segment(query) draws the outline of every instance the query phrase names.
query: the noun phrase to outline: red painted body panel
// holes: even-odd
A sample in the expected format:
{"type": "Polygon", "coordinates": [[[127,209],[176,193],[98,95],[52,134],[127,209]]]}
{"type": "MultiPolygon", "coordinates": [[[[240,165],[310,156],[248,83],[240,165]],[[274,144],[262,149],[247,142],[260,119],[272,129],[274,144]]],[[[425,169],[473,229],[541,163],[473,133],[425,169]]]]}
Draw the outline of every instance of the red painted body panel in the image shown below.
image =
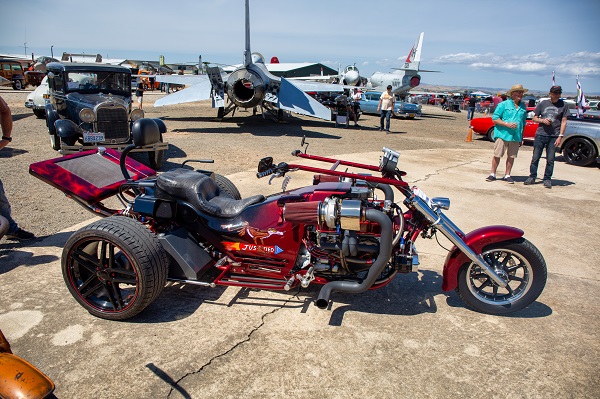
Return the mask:
{"type": "MultiPolygon", "coordinates": [[[[112,149],[108,149],[101,155],[95,150],[84,151],[80,153],[65,156],[31,164],[29,170],[30,174],[55,187],[69,196],[80,199],[83,203],[92,204],[112,196],[118,193],[119,188],[125,181],[119,169],[119,162],[120,152],[112,149]],[[86,157],[93,157],[100,155],[102,159],[99,165],[104,165],[107,171],[110,170],[114,175],[110,184],[99,187],[79,176],[75,172],[68,170],[61,165],[61,163],[86,157]]],[[[138,180],[157,175],[154,170],[130,158],[127,158],[127,167],[133,180],[138,180]]],[[[98,174],[103,174],[104,170],[97,170],[98,174]]]]}
{"type": "MultiPolygon", "coordinates": [[[[524,232],[519,229],[507,226],[497,225],[492,226],[488,226],[477,229],[465,235],[464,240],[469,247],[479,255],[485,246],[495,243],[518,238],[523,236],[524,232]]],[[[471,261],[468,257],[454,246],[450,251],[447,256],[444,264],[442,290],[447,291],[456,289],[458,281],[458,272],[461,266],[466,263],[471,261]]]]}
{"type": "MultiPolygon", "coordinates": [[[[470,121],[470,126],[473,130],[473,132],[479,135],[487,135],[488,130],[494,127],[494,123],[491,117],[483,117],[479,118],[475,118],[470,121]]],[[[536,131],[538,127],[538,123],[532,122],[531,120],[527,120],[525,128],[523,137],[525,141],[533,141],[535,136],[536,131]]]]}

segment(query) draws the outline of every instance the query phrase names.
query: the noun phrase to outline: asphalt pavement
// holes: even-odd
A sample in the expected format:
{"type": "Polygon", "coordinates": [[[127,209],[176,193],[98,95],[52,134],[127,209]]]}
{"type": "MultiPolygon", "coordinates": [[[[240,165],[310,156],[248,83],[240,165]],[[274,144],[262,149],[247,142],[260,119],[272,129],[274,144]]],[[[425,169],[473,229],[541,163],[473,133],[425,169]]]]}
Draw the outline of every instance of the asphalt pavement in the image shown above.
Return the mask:
{"type": "MultiPolygon", "coordinates": [[[[450,243],[445,238],[417,241],[421,262],[418,273],[399,275],[385,288],[356,295],[333,293],[331,309],[322,310],[313,305],[319,286],[292,292],[275,292],[227,287],[208,288],[180,284],[170,285],[142,314],[122,323],[93,318],[70,296],[60,271],[61,248],[78,225],[50,237],[12,248],[0,241],[0,325],[16,353],[39,367],[56,382],[58,398],[453,398],[476,397],[501,398],[600,398],[600,304],[600,263],[598,218],[600,183],[598,167],[578,167],[556,162],[554,186],[550,191],[539,184],[524,187],[529,162],[518,159],[512,174],[517,183],[486,182],[492,150],[431,150],[402,151],[398,167],[408,172],[405,180],[420,187],[430,196],[449,196],[452,205],[446,213],[464,232],[486,225],[504,224],[524,229],[526,238],[539,248],[548,265],[548,284],[539,299],[526,309],[506,317],[481,314],[465,307],[455,292],[441,291],[443,262],[450,243]]],[[[279,181],[256,180],[254,169],[227,176],[237,185],[244,196],[277,191],[279,181]]],[[[346,159],[377,164],[379,153],[352,154],[346,159]]],[[[309,184],[309,176],[293,173],[288,188],[309,184]]]]}

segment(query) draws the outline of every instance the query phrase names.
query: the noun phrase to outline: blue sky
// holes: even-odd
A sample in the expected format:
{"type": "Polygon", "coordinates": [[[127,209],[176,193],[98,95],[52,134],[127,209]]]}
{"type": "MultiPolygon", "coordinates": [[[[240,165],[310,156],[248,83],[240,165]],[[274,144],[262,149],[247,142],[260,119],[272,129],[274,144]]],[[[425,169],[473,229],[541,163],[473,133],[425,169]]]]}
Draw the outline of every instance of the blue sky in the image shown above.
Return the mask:
{"type": "MultiPolygon", "coordinates": [[[[500,88],[508,88],[517,82],[532,90],[548,90],[553,69],[564,91],[574,93],[577,74],[586,96],[600,95],[600,0],[543,1],[530,0],[476,1],[398,1],[365,0],[325,1],[250,0],[252,51],[260,51],[268,61],[274,55],[282,62],[320,62],[335,69],[355,63],[364,77],[376,71],[388,72],[401,64],[421,31],[425,32],[421,68],[443,72],[422,74],[422,83],[500,88]]],[[[244,44],[244,0],[183,1],[71,0],[48,1],[29,0],[21,2],[13,1],[2,6],[3,21],[0,27],[0,53],[24,54],[24,42],[29,54],[49,55],[52,45],[55,57],[63,52],[100,54],[109,58],[156,59],[162,54],[168,63],[197,62],[199,54],[205,61],[228,64],[241,63],[244,44]]]]}

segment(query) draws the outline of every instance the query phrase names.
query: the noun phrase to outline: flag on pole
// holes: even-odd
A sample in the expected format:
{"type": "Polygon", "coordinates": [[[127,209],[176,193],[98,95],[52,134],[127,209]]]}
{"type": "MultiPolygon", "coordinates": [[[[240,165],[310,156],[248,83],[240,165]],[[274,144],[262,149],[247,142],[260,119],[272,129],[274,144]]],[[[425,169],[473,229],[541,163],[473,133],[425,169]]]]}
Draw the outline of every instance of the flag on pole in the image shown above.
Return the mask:
{"type": "Polygon", "coordinates": [[[577,93],[577,97],[576,104],[578,117],[579,117],[585,112],[585,108],[587,104],[586,101],[585,96],[581,88],[581,86],[578,79],[578,74],[576,79],[577,93]]]}
{"type": "Polygon", "coordinates": [[[555,71],[552,71],[552,86],[555,86],[556,85],[555,80],[555,71]]]}

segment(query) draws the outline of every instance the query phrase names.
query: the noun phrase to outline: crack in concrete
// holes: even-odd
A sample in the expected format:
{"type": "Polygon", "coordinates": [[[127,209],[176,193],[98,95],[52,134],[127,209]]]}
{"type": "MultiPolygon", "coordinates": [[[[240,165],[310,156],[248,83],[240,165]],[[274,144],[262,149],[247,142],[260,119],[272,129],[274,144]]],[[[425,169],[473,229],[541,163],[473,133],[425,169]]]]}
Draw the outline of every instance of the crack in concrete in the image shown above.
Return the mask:
{"type": "Polygon", "coordinates": [[[481,161],[477,160],[473,160],[471,161],[462,163],[438,169],[431,173],[427,174],[421,179],[413,180],[412,183],[422,182],[428,180],[430,177],[438,175],[442,172],[448,170],[475,163],[479,163],[481,161]]]}
{"type": "Polygon", "coordinates": [[[172,383],[168,384],[172,386],[167,396],[168,399],[175,390],[181,393],[185,397],[191,397],[181,392],[181,391],[186,392],[179,385],[179,383],[188,377],[199,373],[212,364],[215,360],[223,357],[231,353],[243,344],[250,341],[253,334],[264,326],[266,317],[273,314],[282,309],[291,301],[295,298],[298,298],[299,289],[295,294],[290,296],[282,305],[266,313],[261,316],[261,323],[247,334],[246,338],[240,341],[224,352],[214,356],[197,370],[186,374],[182,377],[172,383]]]}

